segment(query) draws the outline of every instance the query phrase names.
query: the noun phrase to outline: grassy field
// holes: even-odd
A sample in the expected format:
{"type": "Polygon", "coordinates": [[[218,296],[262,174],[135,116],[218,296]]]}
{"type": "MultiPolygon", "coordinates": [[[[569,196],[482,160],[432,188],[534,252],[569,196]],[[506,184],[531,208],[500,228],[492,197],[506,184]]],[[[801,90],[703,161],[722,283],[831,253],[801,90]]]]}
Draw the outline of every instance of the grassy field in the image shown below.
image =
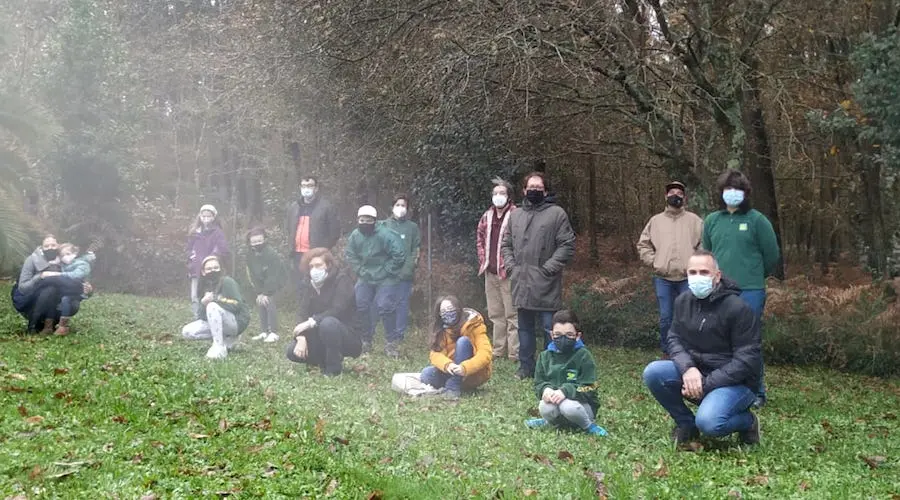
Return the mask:
{"type": "Polygon", "coordinates": [[[529,384],[514,379],[512,363],[497,362],[494,377],[480,392],[457,403],[402,397],[389,389],[391,373],[420,370],[428,357],[423,339],[411,336],[399,361],[388,360],[379,353],[345,363],[346,373],[330,380],[284,359],[283,346],[248,343],[222,363],[205,360],[206,344],[181,341],[180,325],[188,319],[188,304],[165,300],[109,295],[87,301],[77,319],[78,333],[65,338],[23,336],[24,323],[5,301],[0,308],[0,498],[215,498],[219,496],[289,498],[518,498],[528,496],[543,498],[900,498],[900,383],[811,368],[769,367],[770,405],[760,412],[764,442],[755,449],[742,449],[735,439],[703,442],[699,452],[677,451],[668,439],[671,422],[642,386],[639,374],[655,353],[624,350],[595,350],[602,384],[598,423],[609,430],[608,438],[591,438],[576,433],[526,429],[522,423],[537,407],[529,384]]]}

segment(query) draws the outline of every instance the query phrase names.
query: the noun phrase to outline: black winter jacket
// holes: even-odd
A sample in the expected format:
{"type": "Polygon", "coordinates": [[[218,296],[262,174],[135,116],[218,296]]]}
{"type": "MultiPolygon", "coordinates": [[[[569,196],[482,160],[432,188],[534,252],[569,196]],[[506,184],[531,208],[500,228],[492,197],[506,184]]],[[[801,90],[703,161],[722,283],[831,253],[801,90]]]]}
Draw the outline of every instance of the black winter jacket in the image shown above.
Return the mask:
{"type": "Polygon", "coordinates": [[[295,201],[288,207],[286,215],[285,232],[289,251],[287,255],[292,255],[295,251],[295,243],[298,223],[302,211],[307,211],[310,219],[309,238],[310,249],[320,247],[330,249],[334,247],[341,236],[340,225],[336,208],[326,199],[318,195],[310,204],[301,206],[301,202],[295,201]]]}
{"type": "Polygon", "coordinates": [[[324,317],[329,316],[339,320],[352,331],[357,331],[355,292],[353,279],[343,270],[336,269],[331,271],[337,273],[327,277],[320,290],[317,291],[307,278],[301,299],[297,318],[299,322],[311,317],[319,324],[324,317]]]}
{"type": "Polygon", "coordinates": [[[683,293],[675,300],[673,324],[668,334],[668,353],[682,375],[691,367],[697,367],[703,375],[703,391],[705,395],[719,387],[745,385],[757,391],[762,366],[760,324],[755,314],[739,295],[740,290],[735,283],[723,278],[707,299],[698,299],[691,293],[683,293]]]}

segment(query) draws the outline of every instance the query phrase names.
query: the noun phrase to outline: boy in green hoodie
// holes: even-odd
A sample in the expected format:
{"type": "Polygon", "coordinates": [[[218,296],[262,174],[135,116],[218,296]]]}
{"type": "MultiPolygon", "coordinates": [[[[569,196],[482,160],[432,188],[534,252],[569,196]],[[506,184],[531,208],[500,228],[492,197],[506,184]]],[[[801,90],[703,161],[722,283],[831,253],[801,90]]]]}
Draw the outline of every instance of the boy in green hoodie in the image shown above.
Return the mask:
{"type": "Polygon", "coordinates": [[[272,343],[278,341],[279,337],[277,333],[278,329],[275,295],[283,286],[287,271],[282,260],[276,251],[266,243],[266,234],[263,228],[257,227],[250,230],[248,234],[248,243],[250,247],[250,251],[247,256],[247,277],[256,294],[256,303],[260,319],[261,333],[251,339],[272,343]]]}
{"type": "Polygon", "coordinates": [[[582,341],[582,335],[578,328],[578,319],[574,312],[567,310],[560,310],[553,315],[551,337],[552,341],[540,355],[537,362],[534,377],[534,388],[540,402],[538,408],[542,418],[528,419],[525,423],[528,428],[539,428],[547,425],[576,427],[592,435],[605,436],[608,432],[593,421],[597,406],[596,384],[596,365],[593,357],[582,341]]]}

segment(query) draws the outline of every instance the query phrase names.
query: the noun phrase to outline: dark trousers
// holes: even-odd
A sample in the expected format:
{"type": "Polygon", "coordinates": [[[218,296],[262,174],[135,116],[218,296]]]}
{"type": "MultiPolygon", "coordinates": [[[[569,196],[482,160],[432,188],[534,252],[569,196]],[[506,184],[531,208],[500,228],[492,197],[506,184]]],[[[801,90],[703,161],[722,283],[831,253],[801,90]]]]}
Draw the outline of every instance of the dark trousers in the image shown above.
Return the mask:
{"type": "Polygon", "coordinates": [[[528,376],[533,376],[535,368],[535,361],[537,345],[535,327],[535,322],[539,320],[543,331],[544,345],[544,349],[550,342],[550,335],[552,328],[553,311],[538,311],[519,308],[517,312],[518,316],[519,358],[519,370],[528,376]]]}
{"type": "Polygon", "coordinates": [[[307,344],[307,359],[299,359],[293,352],[297,342],[295,338],[287,347],[286,356],[290,361],[318,366],[324,375],[339,375],[342,370],[342,361],[344,357],[356,357],[360,355],[362,350],[361,340],[341,321],[333,317],[324,317],[314,329],[305,332],[307,344]]]}

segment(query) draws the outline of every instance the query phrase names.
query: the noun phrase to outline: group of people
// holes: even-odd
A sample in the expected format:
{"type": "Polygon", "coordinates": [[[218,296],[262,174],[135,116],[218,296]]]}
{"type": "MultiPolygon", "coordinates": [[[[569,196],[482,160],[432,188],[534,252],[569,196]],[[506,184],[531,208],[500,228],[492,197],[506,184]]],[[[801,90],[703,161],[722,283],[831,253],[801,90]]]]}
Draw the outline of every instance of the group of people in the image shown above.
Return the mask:
{"type": "MultiPolygon", "coordinates": [[[[687,186],[675,180],[664,186],[665,209],[650,219],[636,244],[642,261],[651,269],[659,306],[661,358],[644,369],[645,385],[676,422],[673,438],[681,443],[701,433],[717,436],[738,432],[745,443],[759,442],[759,422],[752,409],[766,404],[760,330],[765,299],[765,279],[779,263],[779,250],[772,225],[764,215],[750,207],[751,182],[740,172],[728,169],[717,181],[722,206],[704,219],[687,210],[687,186]],[[684,401],[699,405],[696,416],[684,401]]],[[[516,378],[533,380],[541,418],[527,420],[529,428],[569,425],[600,436],[606,432],[593,421],[597,408],[595,360],[584,344],[575,313],[563,308],[562,275],[575,253],[575,235],[565,210],[556,204],[544,173],[534,171],[525,177],[520,205],[513,204],[514,187],[503,179],[493,179],[490,205],[478,222],[476,235],[479,275],[483,275],[491,337],[482,315],[453,296],[442,296],[434,306],[430,343],[430,365],[421,371],[421,381],[442,390],[445,398],[455,399],[490,380],[494,360],[508,358],[518,363],[516,378]],[[537,356],[537,327],[543,332],[543,351],[537,356]]],[[[280,340],[275,296],[290,278],[298,300],[297,321],[285,354],[292,361],[317,366],[326,377],[341,374],[344,357],[356,357],[370,350],[379,319],[385,329],[385,355],[396,358],[407,327],[410,297],[419,256],[420,228],[408,217],[410,201],[406,195],[395,196],[390,216],[379,221],[377,209],[366,204],[357,210],[357,226],[347,237],[342,263],[332,252],[341,235],[336,208],[321,195],[316,177],[303,177],[298,198],[288,208],[284,234],[288,237],[286,253],[269,246],[265,229],[255,228],[248,233],[247,275],[256,297],[261,332],[252,339],[267,342],[280,340]]],[[[223,274],[224,262],[232,256],[214,206],[203,205],[188,236],[187,257],[193,320],[182,329],[184,338],[212,340],[207,358],[224,358],[250,323],[250,311],[235,280],[223,274]]],[[[14,293],[18,309],[29,319],[29,329],[58,327],[56,332],[63,335],[80,301],[92,290],[86,280],[93,254],[77,257],[79,250],[48,237],[26,262],[14,293]]]]}

